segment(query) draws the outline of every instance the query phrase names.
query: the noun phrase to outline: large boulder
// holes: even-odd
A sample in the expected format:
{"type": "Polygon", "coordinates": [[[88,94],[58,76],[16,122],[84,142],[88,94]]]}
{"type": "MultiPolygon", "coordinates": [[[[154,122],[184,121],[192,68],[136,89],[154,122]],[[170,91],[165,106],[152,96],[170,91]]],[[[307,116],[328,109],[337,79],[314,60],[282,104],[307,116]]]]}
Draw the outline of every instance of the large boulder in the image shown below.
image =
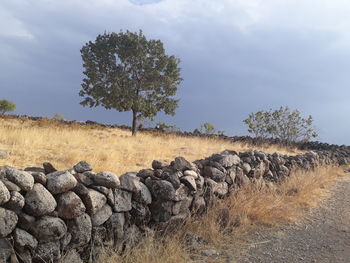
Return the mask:
{"type": "Polygon", "coordinates": [[[0,239],[1,237],[5,237],[9,234],[15,229],[18,219],[18,217],[15,212],[0,207],[0,239]]]}
{"type": "Polygon", "coordinates": [[[74,165],[73,169],[78,173],[83,173],[88,171],[92,171],[92,166],[88,163],[85,161],[80,161],[80,162],[75,165],[74,165]]]}
{"type": "Polygon", "coordinates": [[[71,219],[80,216],[84,213],[86,209],[85,206],[79,196],[75,193],[71,191],[69,191],[62,194],[58,197],[58,204],[57,206],[58,216],[65,219],[71,219]]]}
{"type": "Polygon", "coordinates": [[[146,180],[146,184],[147,186],[150,190],[154,198],[155,197],[156,199],[169,200],[173,200],[175,197],[175,190],[172,184],[169,182],[165,180],[148,180],[149,178],[146,180]]]}
{"type": "Polygon", "coordinates": [[[114,200],[115,198],[113,209],[114,212],[126,212],[131,210],[132,208],[131,202],[132,200],[132,192],[126,191],[119,189],[114,189],[114,200]]]}
{"type": "Polygon", "coordinates": [[[10,197],[10,193],[8,189],[2,181],[0,179],[0,205],[1,205],[9,201],[11,196],[10,197]]]}
{"type": "Polygon", "coordinates": [[[65,223],[62,219],[55,217],[47,216],[42,217],[42,218],[35,222],[31,230],[30,230],[35,237],[41,242],[48,242],[55,241],[60,239],[65,235],[67,231],[67,227],[65,223]]]}
{"type": "Polygon", "coordinates": [[[77,248],[85,245],[89,242],[91,238],[92,228],[92,224],[91,219],[89,215],[85,213],[81,216],[67,221],[68,231],[71,235],[71,240],[69,245],[73,248],[77,248]]]}
{"type": "Polygon", "coordinates": [[[100,172],[102,173],[95,174],[92,178],[95,184],[97,185],[104,186],[108,188],[117,188],[120,184],[119,178],[114,173],[108,172],[100,172]]]}
{"type": "Polygon", "coordinates": [[[120,188],[128,191],[133,192],[133,198],[139,202],[147,204],[151,204],[152,200],[152,197],[150,192],[148,188],[141,182],[139,177],[137,177],[135,173],[127,173],[122,175],[119,179],[120,179],[120,188]]]}
{"type": "Polygon", "coordinates": [[[112,214],[112,210],[110,206],[106,204],[94,214],[91,217],[91,221],[93,226],[99,226],[106,222],[112,214]]]}
{"type": "Polygon", "coordinates": [[[186,160],[185,158],[181,157],[176,157],[174,161],[172,162],[172,166],[177,170],[182,172],[186,170],[194,170],[196,168],[195,165],[186,160]]]}
{"type": "Polygon", "coordinates": [[[55,198],[52,195],[42,184],[38,183],[36,184],[35,184],[32,190],[26,193],[25,198],[25,203],[24,210],[29,214],[35,216],[41,216],[49,214],[54,211],[57,205],[55,198]]]}
{"type": "Polygon", "coordinates": [[[36,238],[24,230],[20,229],[21,228],[16,228],[14,231],[14,237],[15,245],[21,249],[28,248],[32,250],[36,248],[38,244],[38,242],[36,238]]]}
{"type": "Polygon", "coordinates": [[[218,169],[218,168],[210,166],[205,166],[203,170],[203,176],[210,178],[215,181],[220,182],[220,181],[224,181],[226,176],[225,173],[218,169]]]}
{"type": "Polygon", "coordinates": [[[5,174],[6,172],[6,178],[10,181],[14,183],[22,189],[20,190],[26,191],[30,191],[33,187],[34,183],[34,179],[32,175],[29,173],[25,171],[18,170],[10,167],[6,167],[5,174]]]}
{"type": "Polygon", "coordinates": [[[11,196],[9,201],[5,204],[4,203],[4,207],[11,210],[16,212],[20,212],[20,210],[24,207],[25,203],[25,199],[24,198],[19,192],[15,191],[11,191],[11,196]]]}
{"type": "Polygon", "coordinates": [[[114,241],[114,245],[117,247],[122,244],[122,243],[124,239],[124,232],[125,218],[125,214],[123,213],[113,213],[107,221],[106,224],[106,226],[109,231],[108,230],[109,239],[114,241]]]}
{"type": "Polygon", "coordinates": [[[77,181],[73,175],[70,172],[66,171],[58,171],[48,174],[47,175],[47,188],[51,193],[56,194],[62,193],[68,191],[72,189],[77,185],[77,181]]]}
{"type": "Polygon", "coordinates": [[[2,183],[6,186],[9,191],[15,191],[20,192],[21,190],[21,188],[14,183],[6,179],[2,179],[0,182],[2,181],[2,183]]]}
{"type": "Polygon", "coordinates": [[[90,214],[94,214],[95,213],[105,205],[107,201],[107,199],[105,195],[97,191],[92,189],[88,189],[88,191],[86,195],[82,195],[81,197],[83,202],[84,202],[86,208],[86,212],[90,214]]]}

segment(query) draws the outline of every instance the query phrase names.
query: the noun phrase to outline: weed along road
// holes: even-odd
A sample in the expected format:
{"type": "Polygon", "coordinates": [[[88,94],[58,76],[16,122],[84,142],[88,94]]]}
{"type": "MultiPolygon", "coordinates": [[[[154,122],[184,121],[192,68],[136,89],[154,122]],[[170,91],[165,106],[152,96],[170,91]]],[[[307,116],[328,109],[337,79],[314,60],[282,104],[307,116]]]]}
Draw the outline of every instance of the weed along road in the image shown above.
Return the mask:
{"type": "Polygon", "coordinates": [[[306,219],[299,223],[286,227],[282,227],[271,229],[259,229],[253,236],[247,251],[248,256],[237,261],[240,263],[284,263],[303,262],[332,263],[350,263],[350,176],[342,178],[332,189],[332,195],[323,202],[321,206],[310,211],[306,219]]]}

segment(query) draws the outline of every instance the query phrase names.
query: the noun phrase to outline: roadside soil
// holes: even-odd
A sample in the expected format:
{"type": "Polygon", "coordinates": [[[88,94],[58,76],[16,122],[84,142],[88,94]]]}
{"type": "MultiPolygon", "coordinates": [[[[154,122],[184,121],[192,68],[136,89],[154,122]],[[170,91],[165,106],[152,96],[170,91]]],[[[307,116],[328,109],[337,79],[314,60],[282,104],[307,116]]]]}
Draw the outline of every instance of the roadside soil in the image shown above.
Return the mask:
{"type": "MultiPolygon", "coordinates": [[[[292,263],[296,262],[339,263],[350,263],[350,179],[348,175],[340,179],[331,189],[332,194],[322,202],[320,206],[306,212],[306,216],[301,222],[275,227],[259,227],[245,237],[246,243],[235,249],[235,255],[240,254],[237,258],[231,258],[225,262],[250,263],[292,263]]],[[[228,254],[229,250],[224,253],[228,254]]]]}

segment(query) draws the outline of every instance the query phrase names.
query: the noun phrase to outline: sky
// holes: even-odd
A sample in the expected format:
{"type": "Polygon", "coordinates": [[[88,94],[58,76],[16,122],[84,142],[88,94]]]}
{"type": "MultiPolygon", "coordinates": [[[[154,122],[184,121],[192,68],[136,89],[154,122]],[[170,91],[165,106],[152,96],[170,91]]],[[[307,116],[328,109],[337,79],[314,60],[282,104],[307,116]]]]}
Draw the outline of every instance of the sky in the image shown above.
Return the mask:
{"type": "Polygon", "coordinates": [[[17,106],[15,114],[53,117],[54,113],[59,113],[69,120],[91,120],[108,123],[131,125],[131,114],[97,108],[82,107],[79,103],[82,99],[78,94],[81,88],[83,70],[80,49],[87,41],[94,41],[98,34],[127,30],[135,32],[142,29],[147,39],[160,39],[163,43],[167,54],[180,58],[182,81],[177,93],[180,103],[175,116],[157,115],[155,122],[161,121],[177,126],[183,130],[191,131],[206,122],[213,123],[218,130],[224,130],[226,135],[247,135],[247,129],[242,121],[253,111],[275,109],[284,106],[299,110],[305,118],[312,114],[315,128],[319,134],[318,140],[330,143],[350,145],[350,1],[340,0],[136,0],[0,0],[0,99],[12,100],[17,106]]]}

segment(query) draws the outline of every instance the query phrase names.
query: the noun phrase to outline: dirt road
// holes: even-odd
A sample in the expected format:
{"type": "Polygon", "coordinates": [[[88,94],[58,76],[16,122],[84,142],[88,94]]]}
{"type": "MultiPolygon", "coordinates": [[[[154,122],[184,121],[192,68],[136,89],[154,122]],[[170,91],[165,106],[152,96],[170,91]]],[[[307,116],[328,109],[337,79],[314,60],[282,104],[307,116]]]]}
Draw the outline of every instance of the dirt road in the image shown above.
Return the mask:
{"type": "Polygon", "coordinates": [[[275,228],[267,228],[259,229],[249,240],[249,245],[244,257],[237,259],[237,263],[292,263],[297,262],[338,263],[350,263],[350,177],[343,177],[332,189],[333,195],[326,200],[319,208],[311,210],[308,218],[297,224],[275,228]]]}

